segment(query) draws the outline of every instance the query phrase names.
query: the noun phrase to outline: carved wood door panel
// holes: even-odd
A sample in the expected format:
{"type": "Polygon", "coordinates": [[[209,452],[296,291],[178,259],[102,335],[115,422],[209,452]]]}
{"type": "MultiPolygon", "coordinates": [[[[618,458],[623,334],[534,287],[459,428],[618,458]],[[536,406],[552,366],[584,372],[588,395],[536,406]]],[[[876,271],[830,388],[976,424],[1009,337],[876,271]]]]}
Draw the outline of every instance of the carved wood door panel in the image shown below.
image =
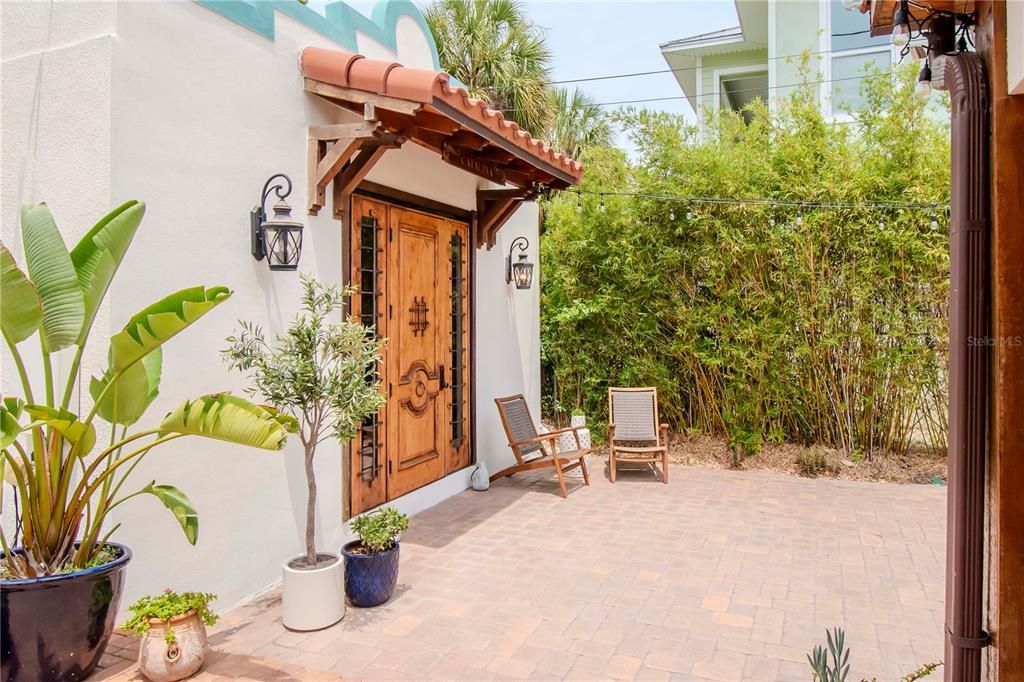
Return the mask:
{"type": "Polygon", "coordinates": [[[446,468],[446,412],[443,392],[446,387],[445,349],[446,345],[444,312],[448,302],[444,272],[446,265],[445,220],[391,206],[389,210],[390,225],[388,378],[390,389],[388,427],[388,498],[392,499],[444,476],[446,468]]]}
{"type": "Polygon", "coordinates": [[[348,450],[346,513],[354,516],[472,464],[472,417],[470,262],[472,255],[468,224],[402,208],[365,196],[353,198],[349,273],[356,291],[350,301],[350,313],[388,342],[378,374],[388,401],[378,414],[365,420],[348,450]]]}

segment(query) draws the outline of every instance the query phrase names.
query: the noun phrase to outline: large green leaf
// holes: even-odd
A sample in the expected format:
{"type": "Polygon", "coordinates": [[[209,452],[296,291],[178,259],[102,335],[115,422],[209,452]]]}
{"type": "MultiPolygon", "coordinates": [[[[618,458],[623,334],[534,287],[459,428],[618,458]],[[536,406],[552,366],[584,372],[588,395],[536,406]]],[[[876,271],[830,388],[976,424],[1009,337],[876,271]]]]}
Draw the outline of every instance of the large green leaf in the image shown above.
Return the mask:
{"type": "Polygon", "coordinates": [[[257,405],[239,397],[226,393],[206,395],[184,403],[166,416],[160,426],[161,431],[201,436],[271,450],[279,450],[284,447],[288,433],[297,431],[298,425],[296,420],[269,407],[257,405]]]}
{"type": "Polygon", "coordinates": [[[112,375],[108,369],[101,378],[91,377],[89,391],[97,406],[97,414],[109,423],[128,425],[135,423],[143,414],[159,393],[159,385],[161,376],[162,350],[157,348],[143,357],[142,361],[132,365],[119,375],[113,386],[108,388],[112,375]]]}
{"type": "Polygon", "coordinates": [[[22,206],[21,220],[27,272],[38,292],[42,310],[42,328],[44,347],[50,353],[75,343],[82,329],[85,316],[84,298],[72,260],[50,212],[45,203],[22,206]]]}
{"type": "Polygon", "coordinates": [[[45,425],[49,426],[59,433],[68,441],[73,444],[75,452],[80,456],[86,455],[93,449],[96,439],[96,433],[94,424],[81,422],[76,414],[64,409],[41,405],[28,404],[24,406],[24,411],[35,420],[32,425],[45,425]]]}
{"type": "Polygon", "coordinates": [[[99,307],[120,264],[140,224],[145,211],[145,204],[132,200],[115,209],[102,218],[78,243],[70,254],[84,297],[85,317],[78,339],[79,345],[84,343],[99,307]]]}
{"type": "Polygon", "coordinates": [[[198,516],[189,498],[180,490],[173,486],[165,485],[158,485],[153,481],[140,491],[151,494],[158,498],[174,515],[178,521],[189,543],[195,546],[198,536],[198,516]]]}
{"type": "Polygon", "coordinates": [[[120,332],[111,337],[109,354],[111,372],[118,372],[133,364],[183,330],[230,296],[230,290],[222,286],[208,287],[199,286],[179,291],[155,303],[133,316],[120,332]]]}
{"type": "Polygon", "coordinates": [[[6,448],[13,443],[23,428],[19,422],[19,418],[24,408],[24,402],[17,398],[11,397],[4,397],[0,403],[0,449],[6,448]]]}
{"type": "Polygon", "coordinates": [[[36,288],[17,265],[12,255],[6,246],[0,243],[0,290],[2,294],[0,301],[0,330],[13,343],[18,343],[33,334],[40,326],[42,319],[42,308],[36,288]]]}

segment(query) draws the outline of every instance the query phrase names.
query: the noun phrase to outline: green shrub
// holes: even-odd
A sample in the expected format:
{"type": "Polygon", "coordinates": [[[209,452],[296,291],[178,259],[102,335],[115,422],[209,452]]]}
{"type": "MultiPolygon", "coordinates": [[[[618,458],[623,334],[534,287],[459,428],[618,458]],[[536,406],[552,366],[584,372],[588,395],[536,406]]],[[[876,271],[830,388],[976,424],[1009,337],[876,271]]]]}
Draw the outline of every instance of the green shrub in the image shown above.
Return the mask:
{"type": "Polygon", "coordinates": [[[389,550],[395,546],[398,536],[409,527],[409,520],[408,516],[391,507],[384,507],[376,511],[359,516],[351,520],[350,525],[351,530],[357,534],[363,548],[369,553],[379,553],[389,550]]]}
{"type": "Polygon", "coordinates": [[[817,477],[823,475],[834,475],[838,473],[840,467],[835,463],[830,461],[821,447],[814,446],[801,449],[797,456],[797,462],[801,475],[809,477],[817,477]]]}
{"type": "Polygon", "coordinates": [[[827,650],[820,645],[815,646],[811,654],[806,655],[813,672],[814,679],[824,682],[845,682],[850,668],[849,662],[850,650],[845,647],[845,634],[842,628],[834,628],[834,630],[826,630],[827,640],[827,650]]]}
{"type": "Polygon", "coordinates": [[[728,444],[729,451],[732,454],[734,466],[739,466],[746,457],[751,456],[758,453],[762,446],[762,439],[760,434],[755,431],[741,428],[738,428],[733,430],[729,437],[728,444]]]}
{"type": "Polygon", "coordinates": [[[676,428],[729,436],[742,429],[769,441],[816,442],[848,452],[907,451],[913,433],[927,434],[932,445],[944,447],[946,316],[949,241],[943,212],[939,210],[940,229],[932,229],[929,211],[871,207],[870,202],[948,202],[948,127],[913,96],[914,74],[902,69],[898,78],[865,78],[866,110],[850,125],[832,125],[821,115],[816,86],[802,87],[772,110],[757,101],[744,112],[750,121],[730,111],[708,112],[704,134],[672,115],[641,110],[619,116],[635,150],[632,159],[618,149],[595,148],[585,154],[587,192],[636,191],[650,196],[584,195],[580,209],[575,194],[565,192],[546,203],[542,245],[542,359],[545,369],[546,405],[563,412],[582,408],[595,426],[607,419],[607,386],[657,386],[662,417],[676,428]],[[714,197],[853,203],[855,208],[806,208],[797,220],[797,206],[668,202],[663,196],[714,197]]]}
{"type": "MultiPolygon", "coordinates": [[[[212,626],[220,617],[210,610],[209,603],[217,598],[216,594],[192,592],[177,593],[167,588],[163,593],[153,596],[143,596],[127,609],[133,614],[121,627],[140,637],[150,629],[150,618],[166,621],[194,610],[205,625],[212,626]]],[[[164,638],[168,644],[175,643],[176,637],[173,628],[167,627],[164,638]]]]}
{"type": "MultiPolygon", "coordinates": [[[[826,631],[827,649],[817,644],[807,658],[811,668],[813,679],[818,682],[846,682],[850,667],[849,661],[851,650],[845,646],[845,632],[841,627],[826,631]]],[[[928,676],[939,667],[942,663],[928,663],[901,678],[901,682],[914,682],[928,676]]],[[[860,682],[878,682],[876,677],[870,680],[864,679],[860,682]]]]}

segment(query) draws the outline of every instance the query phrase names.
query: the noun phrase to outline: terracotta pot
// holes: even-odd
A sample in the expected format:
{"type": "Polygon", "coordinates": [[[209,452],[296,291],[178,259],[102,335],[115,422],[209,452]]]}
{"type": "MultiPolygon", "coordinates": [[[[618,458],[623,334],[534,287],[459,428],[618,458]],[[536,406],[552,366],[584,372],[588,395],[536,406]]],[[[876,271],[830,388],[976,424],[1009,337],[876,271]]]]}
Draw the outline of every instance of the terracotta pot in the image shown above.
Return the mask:
{"type": "Polygon", "coordinates": [[[139,667],[144,676],[153,682],[174,682],[191,676],[200,669],[204,661],[207,648],[207,635],[205,625],[194,609],[167,621],[156,619],[149,619],[150,628],[142,637],[139,653],[139,667]],[[175,641],[169,644],[164,640],[168,630],[173,630],[175,641]]]}
{"type": "Polygon", "coordinates": [[[77,682],[89,676],[105,650],[114,626],[124,582],[124,571],[132,555],[126,546],[115,543],[105,543],[119,554],[118,558],[107,564],[70,573],[39,578],[0,581],[0,678],[5,682],[77,682]]]}

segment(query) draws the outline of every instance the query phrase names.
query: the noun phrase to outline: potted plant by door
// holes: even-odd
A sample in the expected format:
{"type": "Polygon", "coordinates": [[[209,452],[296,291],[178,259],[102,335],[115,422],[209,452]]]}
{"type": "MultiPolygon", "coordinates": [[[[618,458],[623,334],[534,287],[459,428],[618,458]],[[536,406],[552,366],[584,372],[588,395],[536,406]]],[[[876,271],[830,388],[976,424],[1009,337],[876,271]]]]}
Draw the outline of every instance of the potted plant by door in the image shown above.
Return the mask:
{"type": "Polygon", "coordinates": [[[14,484],[18,503],[17,536],[9,538],[0,530],[0,680],[83,680],[95,668],[112,632],[131,551],[110,539],[120,524],[111,521],[111,512],[136,496],[152,495],[172,512],[192,545],[198,537],[198,517],[188,497],[176,487],[151,482],[138,489],[124,488],[137,464],[155,447],[186,436],[201,436],[268,449],[281,449],[295,420],[223,392],[184,402],[151,428],[130,430],[157,397],[164,344],[231,296],[227,288],[197,286],[171,294],[134,315],[109,341],[108,369],[88,382],[88,396],[77,396],[83,415],[70,410],[80,384],[81,359],[102,301],[144,215],[144,204],[131,200],[101,219],[69,253],[46,204],[22,207],[21,226],[27,272],[21,269],[6,246],[0,243],[0,279],[3,299],[0,327],[21,384],[22,396],[7,395],[0,402],[0,468],[4,479],[14,484]],[[31,340],[41,351],[41,377],[30,375],[19,344],[31,340]],[[68,348],[66,376],[59,375],[54,355],[68,348]],[[110,439],[98,444],[96,420],[107,421],[110,439]]]}
{"type": "Polygon", "coordinates": [[[408,516],[390,507],[385,507],[352,519],[349,526],[359,538],[346,544],[342,550],[345,557],[345,585],[346,595],[353,606],[362,607],[372,607],[385,603],[391,596],[396,586],[399,567],[399,536],[409,525],[408,516]]]}
{"type": "Polygon", "coordinates": [[[175,682],[193,675],[202,667],[207,649],[207,637],[206,626],[215,624],[219,617],[209,609],[209,603],[217,598],[215,594],[191,592],[177,593],[169,589],[156,596],[144,596],[128,608],[132,615],[122,627],[140,637],[139,667],[144,676],[152,682],[175,682]]]}
{"type": "Polygon", "coordinates": [[[314,462],[318,444],[324,439],[351,440],[364,419],[377,411],[386,399],[380,391],[377,369],[383,347],[370,328],[349,317],[333,323],[350,291],[301,275],[303,291],[301,309],[285,333],[268,343],[259,327],[242,321],[240,334],[228,338],[229,347],[223,353],[230,367],[246,373],[251,383],[250,391],[286,414],[294,416],[301,425],[299,435],[303,448],[307,493],[305,520],[305,553],[287,560],[283,566],[282,595],[283,623],[288,629],[304,631],[326,628],[344,618],[345,608],[341,556],[317,551],[315,539],[316,485],[314,462]]]}

